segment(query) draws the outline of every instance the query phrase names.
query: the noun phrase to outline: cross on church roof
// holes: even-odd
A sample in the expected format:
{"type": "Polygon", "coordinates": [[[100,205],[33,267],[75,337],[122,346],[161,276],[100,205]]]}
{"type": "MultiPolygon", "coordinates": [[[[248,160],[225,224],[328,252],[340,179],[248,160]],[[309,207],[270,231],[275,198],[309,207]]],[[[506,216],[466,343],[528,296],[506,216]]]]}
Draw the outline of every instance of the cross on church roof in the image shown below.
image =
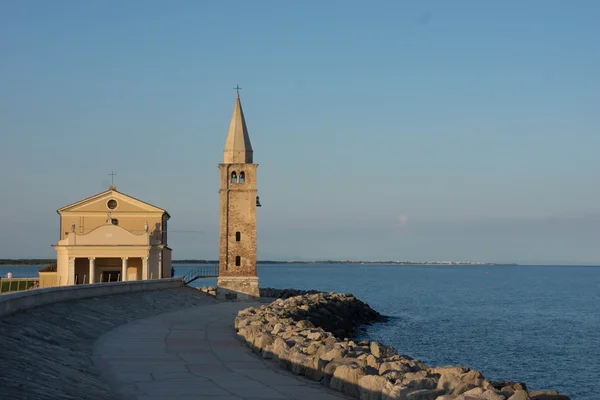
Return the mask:
{"type": "Polygon", "coordinates": [[[111,185],[114,184],[114,176],[118,175],[113,171],[111,169],[111,173],[109,174],[111,177],[111,185]]]}
{"type": "Polygon", "coordinates": [[[232,88],[235,89],[237,94],[239,94],[239,90],[243,89],[240,87],[239,88],[239,84],[236,84],[236,88],[232,88]]]}

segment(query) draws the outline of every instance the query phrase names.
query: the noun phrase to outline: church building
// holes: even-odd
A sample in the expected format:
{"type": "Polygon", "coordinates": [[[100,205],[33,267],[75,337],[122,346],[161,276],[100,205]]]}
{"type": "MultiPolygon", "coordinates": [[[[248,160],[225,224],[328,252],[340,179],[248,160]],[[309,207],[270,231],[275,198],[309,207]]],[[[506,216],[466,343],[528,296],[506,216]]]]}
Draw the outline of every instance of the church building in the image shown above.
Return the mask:
{"type": "Polygon", "coordinates": [[[253,152],[238,91],[225,145],[223,163],[218,165],[220,172],[220,242],[219,275],[217,283],[217,297],[221,299],[251,300],[259,297],[257,270],[257,246],[256,213],[257,208],[260,204],[257,194],[257,170],[258,164],[253,164],[253,152]]]}
{"type": "Polygon", "coordinates": [[[171,277],[171,250],[167,244],[167,222],[170,217],[167,211],[117,191],[113,183],[108,190],[56,210],[60,216],[60,240],[53,246],[57,253],[57,264],[55,278],[45,276],[40,281],[40,287],[107,282],[158,279],[171,277]]]}

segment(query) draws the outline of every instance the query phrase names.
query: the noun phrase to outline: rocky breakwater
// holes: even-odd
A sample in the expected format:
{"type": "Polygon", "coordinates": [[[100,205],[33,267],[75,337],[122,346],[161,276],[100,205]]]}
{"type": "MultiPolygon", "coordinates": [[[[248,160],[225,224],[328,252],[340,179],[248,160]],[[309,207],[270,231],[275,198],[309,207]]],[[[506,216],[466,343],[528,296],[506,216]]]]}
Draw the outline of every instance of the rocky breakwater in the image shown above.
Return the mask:
{"type": "MultiPolygon", "coordinates": [[[[281,298],[285,299],[301,295],[323,293],[315,290],[308,290],[287,289],[265,288],[259,288],[260,297],[273,298],[281,298]]],[[[216,296],[217,288],[213,286],[203,287],[197,287],[197,289],[208,295],[216,296]]]]}
{"type": "Polygon", "coordinates": [[[248,308],[239,312],[235,322],[236,331],[254,351],[266,359],[272,359],[295,374],[304,376],[331,388],[364,400],[569,400],[567,396],[552,392],[528,391],[525,383],[488,381],[479,371],[461,366],[448,366],[431,368],[417,360],[405,355],[399,355],[395,349],[373,341],[355,341],[351,340],[361,325],[387,319],[350,294],[319,293],[276,300],[269,305],[248,308]]]}
{"type": "Polygon", "coordinates": [[[313,290],[302,290],[287,288],[289,289],[265,288],[260,288],[260,296],[270,298],[279,298],[286,299],[292,297],[304,295],[309,294],[318,294],[324,292],[313,290]]]}

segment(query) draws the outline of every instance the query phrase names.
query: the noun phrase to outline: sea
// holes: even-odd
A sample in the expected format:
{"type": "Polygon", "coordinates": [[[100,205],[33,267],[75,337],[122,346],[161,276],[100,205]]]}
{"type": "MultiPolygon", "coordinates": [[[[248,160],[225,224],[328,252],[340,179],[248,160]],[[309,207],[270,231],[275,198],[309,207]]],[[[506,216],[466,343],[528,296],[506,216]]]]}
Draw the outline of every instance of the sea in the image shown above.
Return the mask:
{"type": "MultiPolygon", "coordinates": [[[[389,322],[369,325],[361,337],[394,346],[399,352],[421,360],[430,366],[443,365],[464,365],[479,370],[490,380],[513,380],[527,383],[529,389],[540,390],[556,389],[576,400],[596,399],[600,367],[600,267],[552,266],[478,266],[339,264],[268,264],[258,266],[260,287],[308,289],[351,293],[381,313],[390,317],[389,322]]],[[[37,276],[38,266],[0,267],[0,277],[10,270],[15,278],[37,276]]],[[[174,264],[175,276],[182,276],[198,265],[174,264]]],[[[202,279],[193,283],[198,286],[214,286],[217,279],[202,279]]]]}

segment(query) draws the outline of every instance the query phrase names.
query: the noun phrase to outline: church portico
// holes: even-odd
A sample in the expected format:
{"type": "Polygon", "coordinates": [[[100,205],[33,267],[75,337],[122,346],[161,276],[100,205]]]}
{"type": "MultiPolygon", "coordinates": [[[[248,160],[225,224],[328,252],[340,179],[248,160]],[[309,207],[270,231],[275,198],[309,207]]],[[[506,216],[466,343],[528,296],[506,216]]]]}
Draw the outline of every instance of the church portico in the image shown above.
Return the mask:
{"type": "MultiPolygon", "coordinates": [[[[80,255],[68,257],[68,266],[66,274],[61,274],[60,268],[58,268],[60,282],[57,282],[58,285],[64,285],[112,282],[119,281],[128,281],[154,279],[159,279],[159,275],[150,269],[150,257],[146,256],[148,249],[140,249],[141,254],[137,254],[132,249],[128,249],[131,255],[126,257],[102,257],[99,252],[93,252],[91,249],[88,254],[94,254],[94,256],[80,255]]],[[[75,254],[85,253],[85,249],[77,249],[77,252],[70,252],[75,254]]]]}

